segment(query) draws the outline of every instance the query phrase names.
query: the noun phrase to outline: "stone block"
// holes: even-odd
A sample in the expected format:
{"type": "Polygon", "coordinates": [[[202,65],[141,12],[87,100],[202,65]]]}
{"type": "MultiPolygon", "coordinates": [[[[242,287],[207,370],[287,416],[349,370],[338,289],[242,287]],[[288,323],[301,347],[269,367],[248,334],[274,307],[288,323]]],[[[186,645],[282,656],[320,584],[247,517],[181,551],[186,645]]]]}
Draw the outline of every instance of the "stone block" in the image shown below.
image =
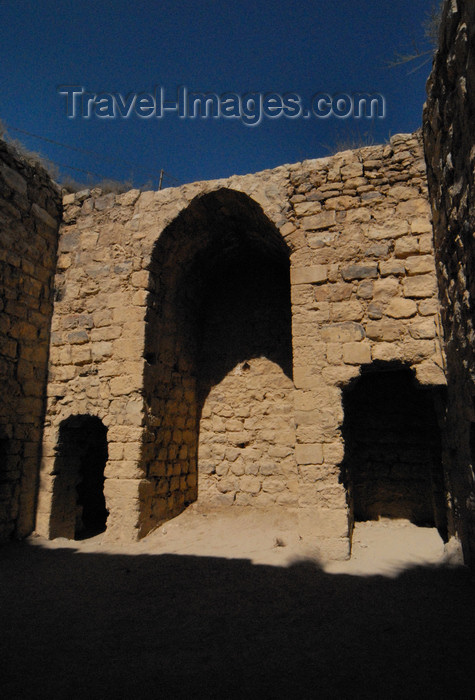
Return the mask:
{"type": "Polygon", "coordinates": [[[261,489],[261,481],[259,477],[248,475],[243,475],[241,478],[239,483],[241,491],[245,493],[252,494],[257,494],[261,489]]]}
{"type": "Polygon", "coordinates": [[[93,323],[95,327],[109,326],[112,321],[112,312],[108,309],[103,309],[93,313],[93,323]]]}
{"type": "Polygon", "coordinates": [[[117,201],[120,205],[125,206],[133,206],[136,202],[140,195],[140,190],[136,189],[131,190],[118,196],[117,201]]]}
{"type": "Polygon", "coordinates": [[[437,364],[431,360],[425,360],[416,366],[416,377],[420,384],[432,386],[446,386],[447,380],[444,370],[437,364]]]}
{"type": "Polygon", "coordinates": [[[419,248],[421,254],[429,254],[434,255],[433,244],[433,233],[427,233],[419,236],[419,248]]]}
{"type": "Polygon", "coordinates": [[[369,224],[366,230],[366,233],[369,238],[374,240],[393,239],[399,238],[405,236],[409,233],[409,224],[404,219],[395,218],[388,221],[377,223],[373,223],[369,224]]]}
{"type": "Polygon", "coordinates": [[[93,343],[101,341],[109,341],[118,339],[121,336],[122,330],[120,326],[111,326],[108,325],[97,328],[93,328],[90,333],[91,339],[93,343]]]}
{"type": "Polygon", "coordinates": [[[328,343],[326,351],[326,358],[329,363],[333,365],[337,365],[342,363],[343,359],[342,351],[342,347],[341,343],[328,343]]]}
{"type": "Polygon", "coordinates": [[[327,443],[323,444],[324,460],[325,464],[338,465],[342,462],[344,457],[345,447],[343,441],[327,443]]]}
{"type": "Polygon", "coordinates": [[[439,304],[437,299],[429,299],[418,302],[418,310],[420,315],[425,316],[435,315],[438,314],[439,308],[439,304]]]}
{"type": "Polygon", "coordinates": [[[429,318],[412,322],[409,326],[409,332],[412,338],[417,339],[433,339],[436,335],[436,327],[433,318],[429,318]]]}
{"type": "Polygon", "coordinates": [[[371,348],[369,343],[365,342],[351,342],[343,345],[343,359],[346,364],[356,365],[367,364],[371,362],[371,348]]]}
{"type": "Polygon", "coordinates": [[[349,164],[341,167],[341,173],[342,179],[347,180],[353,178],[358,178],[363,176],[363,163],[359,161],[354,162],[349,164]]]}
{"type": "Polygon", "coordinates": [[[358,280],[370,278],[378,278],[378,263],[368,263],[366,264],[354,264],[349,266],[342,269],[341,273],[344,280],[347,281],[358,280]]]}
{"type": "Polygon", "coordinates": [[[305,216],[300,221],[300,227],[306,231],[313,231],[325,229],[333,226],[336,222],[336,211],[325,211],[313,216],[305,216]]]}
{"type": "Polygon", "coordinates": [[[62,201],[64,206],[68,206],[69,205],[74,204],[75,198],[75,194],[73,193],[69,193],[65,195],[64,194],[62,201]]]}
{"type": "Polygon", "coordinates": [[[419,242],[417,238],[413,236],[407,236],[396,241],[395,246],[394,252],[397,258],[405,258],[409,256],[413,255],[419,252],[419,242]]]}
{"type": "Polygon", "coordinates": [[[113,377],[110,382],[110,390],[112,395],[115,396],[127,395],[140,390],[142,383],[142,375],[126,375],[128,376],[113,377]]]}
{"type": "Polygon", "coordinates": [[[83,344],[88,342],[89,338],[88,333],[84,330],[78,330],[67,334],[67,340],[71,345],[76,344],[83,344]]]}
{"type": "Polygon", "coordinates": [[[392,318],[409,318],[415,316],[417,313],[417,304],[410,299],[406,299],[397,297],[391,300],[385,311],[386,315],[392,318]]]}
{"type": "Polygon", "coordinates": [[[374,320],[378,320],[382,318],[383,314],[383,310],[381,304],[377,303],[370,303],[367,308],[367,312],[369,319],[374,320]]]}
{"type": "Polygon", "coordinates": [[[399,276],[405,274],[405,268],[404,263],[399,260],[391,259],[393,260],[384,261],[380,263],[380,271],[382,276],[385,277],[391,275],[399,276]]]}
{"type": "Polygon", "coordinates": [[[322,371],[322,376],[327,384],[342,387],[348,385],[352,379],[356,378],[360,373],[360,366],[340,365],[342,366],[325,367],[322,371]]]}
{"type": "Polygon", "coordinates": [[[77,203],[79,203],[83,202],[91,196],[91,190],[87,188],[77,192],[74,194],[74,198],[77,203]]]}
{"type": "Polygon", "coordinates": [[[398,202],[406,201],[410,199],[415,199],[419,197],[419,193],[417,189],[413,187],[409,187],[404,185],[398,185],[396,184],[390,188],[388,195],[394,200],[398,202]]]}
{"type": "Polygon", "coordinates": [[[326,265],[314,265],[306,267],[291,268],[291,284],[294,285],[320,283],[325,282],[328,277],[328,269],[326,265]]]}
{"type": "Polygon", "coordinates": [[[340,323],[330,324],[322,328],[321,333],[322,339],[329,342],[338,342],[340,343],[355,342],[362,340],[365,336],[364,328],[360,324],[353,322],[340,323]]]}
{"type": "Polygon", "coordinates": [[[388,342],[382,342],[374,345],[372,350],[373,360],[386,361],[384,362],[396,361],[400,361],[404,360],[404,353],[402,347],[398,343],[388,342]]]}
{"type": "Polygon", "coordinates": [[[280,231],[281,235],[285,237],[291,234],[295,231],[296,231],[296,228],[294,224],[290,222],[286,222],[280,227],[280,231]]]}
{"type": "Polygon", "coordinates": [[[73,346],[72,350],[71,355],[72,364],[77,365],[83,365],[87,364],[91,362],[91,348],[88,346],[73,346]]]}
{"type": "Polygon", "coordinates": [[[356,301],[344,301],[332,304],[331,311],[331,318],[333,322],[358,321],[362,319],[364,313],[364,309],[361,303],[355,300],[356,301]]]}
{"type": "Polygon", "coordinates": [[[108,448],[108,456],[109,460],[113,461],[122,460],[124,455],[124,443],[109,443],[108,448]]]}
{"type": "Polygon", "coordinates": [[[358,286],[357,293],[358,298],[367,300],[372,299],[374,291],[374,287],[373,282],[369,280],[366,280],[361,282],[358,286]]]}
{"type": "Polygon", "coordinates": [[[367,323],[366,328],[366,336],[372,340],[391,342],[399,340],[404,335],[404,325],[393,320],[386,320],[371,322],[367,323]]]}
{"type": "Polygon", "coordinates": [[[141,334],[134,337],[119,338],[113,342],[113,351],[115,359],[133,360],[137,360],[143,355],[144,342],[144,338],[141,334]]]}
{"type": "Polygon", "coordinates": [[[319,289],[325,293],[326,291],[327,298],[334,302],[345,301],[350,299],[353,294],[354,290],[354,285],[345,283],[334,283],[330,287],[326,286],[319,289]]]}
{"type": "Polygon", "coordinates": [[[345,211],[350,210],[351,208],[356,206],[360,203],[359,199],[353,196],[343,195],[345,196],[340,196],[328,198],[325,203],[326,210],[345,211]]]}
{"type": "Polygon", "coordinates": [[[150,276],[150,272],[147,270],[143,270],[132,273],[131,278],[131,282],[132,286],[143,289],[147,289],[149,284],[150,276]]]}
{"type": "Polygon", "coordinates": [[[405,267],[407,274],[411,276],[416,275],[421,275],[434,272],[435,268],[434,259],[432,255],[421,255],[417,256],[411,256],[405,259],[405,267]]]}
{"type": "Polygon", "coordinates": [[[346,215],[346,221],[350,223],[365,223],[371,220],[371,214],[368,208],[355,208],[348,211],[346,215]]]}
{"type": "Polygon", "coordinates": [[[108,342],[95,342],[91,344],[92,356],[93,361],[100,361],[105,358],[112,356],[112,343],[108,342]]]}
{"type": "Polygon", "coordinates": [[[387,303],[395,296],[400,293],[401,289],[398,279],[393,277],[385,277],[387,278],[375,280],[374,285],[374,293],[373,297],[376,302],[387,303]]]}
{"type": "Polygon", "coordinates": [[[406,340],[402,345],[403,359],[413,364],[422,362],[422,361],[433,358],[436,352],[436,347],[434,339],[414,339],[412,337],[404,339],[406,340]]]}
{"type": "Polygon", "coordinates": [[[437,289],[435,275],[419,275],[407,278],[403,280],[403,284],[404,296],[410,298],[425,298],[435,296],[437,289]]]}
{"type": "Polygon", "coordinates": [[[430,218],[430,206],[428,200],[425,198],[418,198],[416,199],[411,199],[407,201],[399,203],[396,208],[396,213],[398,217],[407,218],[411,218],[413,217],[418,219],[424,217],[428,219],[430,218]]]}
{"type": "Polygon", "coordinates": [[[410,222],[411,230],[413,234],[432,234],[433,230],[431,221],[430,221],[429,217],[417,217],[410,222]]]}
{"type": "Polygon", "coordinates": [[[116,196],[113,192],[108,194],[104,195],[95,199],[95,209],[102,212],[113,207],[116,200],[116,196]]]}
{"type": "Polygon", "coordinates": [[[301,217],[316,214],[322,211],[322,205],[317,201],[302,201],[304,202],[294,203],[294,210],[297,217],[301,217]]]}
{"type": "Polygon", "coordinates": [[[295,446],[295,457],[297,464],[307,465],[318,464],[323,464],[323,449],[321,444],[305,444],[303,445],[299,444],[295,446]]]}

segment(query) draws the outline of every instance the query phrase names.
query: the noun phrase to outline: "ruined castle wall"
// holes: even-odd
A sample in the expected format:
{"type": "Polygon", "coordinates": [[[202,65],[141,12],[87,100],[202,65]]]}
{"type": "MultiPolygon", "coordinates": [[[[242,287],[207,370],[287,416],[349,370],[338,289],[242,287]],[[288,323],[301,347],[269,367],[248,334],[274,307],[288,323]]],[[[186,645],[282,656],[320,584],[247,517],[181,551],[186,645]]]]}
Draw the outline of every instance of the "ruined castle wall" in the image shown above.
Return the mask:
{"type": "Polygon", "coordinates": [[[45,396],[49,331],[53,305],[53,280],[59,223],[61,215],[61,202],[60,191],[42,168],[29,165],[4,143],[0,141],[0,367],[1,383],[0,406],[0,540],[14,535],[21,537],[30,533],[34,524],[36,492],[45,396]]]}
{"type": "Polygon", "coordinates": [[[424,114],[424,136],[433,219],[438,281],[440,289],[441,311],[446,343],[448,383],[448,433],[450,437],[450,471],[453,488],[453,507],[457,531],[462,539],[467,562],[475,557],[475,488],[474,484],[475,412],[473,399],[475,395],[475,341],[474,318],[475,275],[475,199],[474,176],[475,141],[474,123],[475,105],[475,5],[468,0],[446,0],[444,7],[439,48],[428,84],[428,99],[424,114]]]}
{"type": "Polygon", "coordinates": [[[438,310],[430,218],[421,145],[418,137],[393,137],[390,145],[337,155],[321,169],[292,171],[291,180],[295,188],[291,198],[298,242],[292,260],[292,296],[296,433],[297,437],[296,454],[300,472],[301,533],[305,536],[326,528],[333,533],[344,528],[343,507],[345,498],[352,518],[351,493],[341,488],[346,476],[340,466],[352,458],[342,436],[343,412],[342,393],[360,373],[362,366],[391,366],[395,361],[413,368],[421,385],[441,385],[445,382],[437,316],[438,310]]]}
{"type": "Polygon", "coordinates": [[[66,196],[56,283],[58,294],[53,323],[41,493],[37,528],[50,535],[54,519],[55,459],[60,426],[70,415],[97,415],[107,428],[108,456],[104,489],[109,516],[106,530],[110,537],[143,535],[196,499],[205,507],[284,507],[296,513],[302,535],[318,542],[324,554],[347,556],[352,516],[351,496],[344,480],[343,391],[359,375],[362,367],[412,367],[421,387],[445,384],[425,165],[419,136],[394,136],[390,143],[245,176],[154,192],[103,195],[93,190],[66,196]]]}

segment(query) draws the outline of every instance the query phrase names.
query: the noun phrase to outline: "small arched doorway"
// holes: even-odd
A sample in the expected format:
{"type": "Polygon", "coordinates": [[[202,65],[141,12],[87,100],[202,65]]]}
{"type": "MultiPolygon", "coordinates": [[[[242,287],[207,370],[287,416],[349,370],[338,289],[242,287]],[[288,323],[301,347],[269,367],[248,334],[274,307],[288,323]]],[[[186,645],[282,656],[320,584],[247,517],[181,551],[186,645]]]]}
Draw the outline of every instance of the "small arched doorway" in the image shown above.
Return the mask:
{"type": "Polygon", "coordinates": [[[107,443],[107,429],[99,418],[88,415],[77,415],[69,418],[61,423],[56,451],[55,472],[51,518],[51,528],[52,538],[61,536],[73,539],[83,539],[96,535],[105,530],[108,513],[105,502],[104,491],[104,471],[108,456],[107,443]]]}
{"type": "Polygon", "coordinates": [[[441,400],[440,388],[419,386],[410,367],[383,362],[363,368],[362,375],[344,392],[344,414],[343,433],[345,441],[345,454],[343,476],[347,488],[350,511],[354,523],[381,519],[406,520],[420,527],[436,527],[443,540],[447,539],[447,510],[442,463],[441,433],[437,416],[436,406],[441,400]]]}

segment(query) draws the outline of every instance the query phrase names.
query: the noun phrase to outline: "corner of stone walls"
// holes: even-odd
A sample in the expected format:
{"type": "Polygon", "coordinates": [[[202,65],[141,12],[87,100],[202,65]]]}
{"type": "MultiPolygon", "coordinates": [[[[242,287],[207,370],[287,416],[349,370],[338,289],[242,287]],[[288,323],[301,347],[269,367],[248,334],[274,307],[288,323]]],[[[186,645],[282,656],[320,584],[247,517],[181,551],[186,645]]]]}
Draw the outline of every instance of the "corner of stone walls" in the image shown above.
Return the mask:
{"type": "Polygon", "coordinates": [[[427,84],[427,99],[423,119],[424,144],[434,228],[435,253],[441,311],[441,318],[446,346],[448,389],[447,430],[450,440],[448,452],[450,459],[448,467],[455,529],[463,544],[466,561],[473,562],[475,557],[475,485],[474,481],[475,417],[474,407],[475,387],[475,329],[473,321],[475,288],[475,247],[473,235],[475,228],[475,192],[473,176],[473,158],[475,143],[473,120],[475,107],[475,4],[467,0],[447,0],[444,4],[439,47],[434,59],[432,72],[427,84]]]}

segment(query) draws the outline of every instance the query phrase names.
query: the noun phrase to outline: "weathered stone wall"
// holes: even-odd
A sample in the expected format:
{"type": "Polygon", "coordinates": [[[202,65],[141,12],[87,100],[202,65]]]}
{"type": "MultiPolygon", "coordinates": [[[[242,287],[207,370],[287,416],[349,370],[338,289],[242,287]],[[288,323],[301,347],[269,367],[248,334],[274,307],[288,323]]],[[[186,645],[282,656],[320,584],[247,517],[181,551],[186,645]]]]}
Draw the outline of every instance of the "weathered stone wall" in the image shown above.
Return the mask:
{"type": "Polygon", "coordinates": [[[343,420],[342,389],[368,364],[399,362],[413,367],[421,385],[444,384],[443,363],[437,326],[437,304],[431,230],[421,147],[418,137],[394,137],[389,145],[336,156],[322,169],[294,171],[291,176],[296,192],[291,199],[299,228],[300,243],[292,258],[292,294],[295,398],[297,433],[296,453],[300,471],[301,532],[305,537],[319,531],[328,534],[344,531],[343,508],[346,498],[341,482],[341,465],[345,451],[341,430],[343,420]]]}
{"type": "Polygon", "coordinates": [[[256,358],[238,365],[234,370],[212,389],[203,407],[200,429],[198,483],[199,502],[205,506],[254,505],[266,507],[275,505],[298,506],[298,473],[294,455],[295,443],[295,424],[292,380],[286,376],[280,367],[265,358],[256,358]]]}
{"type": "Polygon", "coordinates": [[[473,399],[475,395],[475,343],[474,320],[475,271],[475,200],[474,177],[475,141],[474,121],[475,105],[475,4],[467,0],[447,0],[444,6],[439,48],[428,84],[428,99],[424,114],[424,136],[433,218],[438,281],[440,289],[441,311],[447,351],[448,398],[447,432],[450,437],[450,475],[456,528],[463,542],[466,560],[473,560],[475,555],[475,494],[473,465],[475,457],[475,411],[473,399]]]}
{"type": "Polygon", "coordinates": [[[53,280],[59,223],[61,216],[61,192],[42,168],[29,165],[1,140],[0,142],[0,368],[1,384],[0,407],[0,540],[14,535],[21,537],[30,533],[34,524],[36,493],[43,420],[50,324],[53,306],[53,280]]]}
{"type": "Polygon", "coordinates": [[[259,505],[284,507],[296,511],[302,536],[315,540],[325,554],[347,556],[352,518],[351,490],[345,486],[342,390],[359,375],[362,366],[393,369],[395,363],[413,368],[420,386],[442,386],[445,382],[438,321],[438,303],[423,153],[419,135],[395,136],[390,143],[249,175],[155,192],[103,196],[96,190],[66,196],[56,283],[58,294],[53,323],[41,493],[37,529],[47,535],[58,528],[52,506],[56,478],[55,459],[60,425],[72,415],[97,415],[107,428],[108,450],[105,487],[108,537],[143,535],[196,499],[203,507],[259,505]]]}

